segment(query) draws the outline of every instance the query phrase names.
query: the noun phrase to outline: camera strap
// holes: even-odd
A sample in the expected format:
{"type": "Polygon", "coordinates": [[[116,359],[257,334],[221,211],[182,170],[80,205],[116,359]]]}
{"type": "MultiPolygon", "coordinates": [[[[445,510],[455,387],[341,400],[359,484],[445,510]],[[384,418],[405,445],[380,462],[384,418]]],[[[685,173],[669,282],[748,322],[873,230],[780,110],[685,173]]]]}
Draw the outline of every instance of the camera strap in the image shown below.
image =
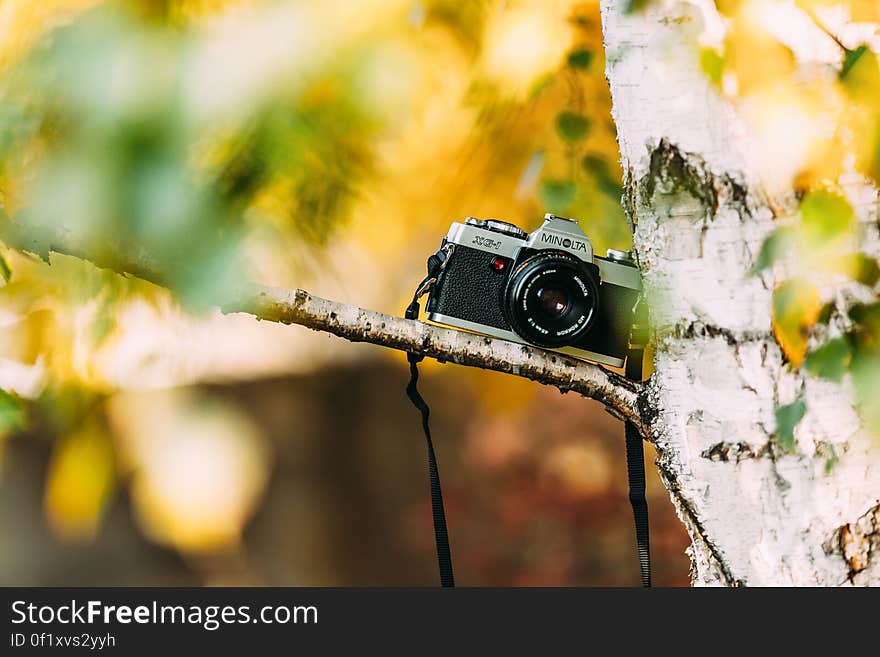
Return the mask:
{"type": "MultiPolygon", "coordinates": [[[[434,534],[441,586],[445,588],[454,587],[454,575],[438,466],[430,430],[429,421],[430,409],[417,388],[419,375],[418,364],[425,357],[412,352],[407,352],[410,374],[410,379],[406,389],[406,395],[421,414],[422,425],[427,447],[430,489],[434,534]]],[[[419,300],[435,282],[446,261],[449,251],[441,250],[428,259],[428,275],[421,281],[405,313],[406,319],[419,319],[419,300]]]]}
{"type": "MultiPolygon", "coordinates": [[[[625,421],[625,437],[629,495],[634,517],[637,548],[641,579],[643,587],[651,587],[651,571],[648,510],[645,494],[646,486],[643,441],[638,429],[630,422],[625,421]]],[[[631,344],[628,352],[625,373],[628,379],[641,382],[644,353],[644,346],[631,344]]]]}

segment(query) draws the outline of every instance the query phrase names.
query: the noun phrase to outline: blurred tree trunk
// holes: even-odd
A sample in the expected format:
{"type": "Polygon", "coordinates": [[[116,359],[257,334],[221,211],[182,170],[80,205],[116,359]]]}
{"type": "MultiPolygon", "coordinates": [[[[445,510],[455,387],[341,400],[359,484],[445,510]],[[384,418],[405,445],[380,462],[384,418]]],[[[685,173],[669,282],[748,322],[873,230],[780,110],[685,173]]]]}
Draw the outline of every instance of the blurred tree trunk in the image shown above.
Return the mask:
{"type": "MultiPolygon", "coordinates": [[[[880,584],[880,471],[877,444],[861,426],[847,388],[813,379],[789,367],[774,337],[771,321],[773,277],[750,275],[750,269],[778,211],[745,163],[748,145],[735,107],[712,87],[701,70],[696,38],[706,21],[717,19],[713,3],[648,3],[645,9],[630,12],[625,0],[602,0],[602,15],[609,80],[625,178],[625,203],[648,296],[655,341],[654,374],[644,393],[643,416],[658,452],[658,466],[676,508],[691,537],[692,578],[696,585],[801,585],[880,584]],[[774,410],[800,397],[806,401],[807,414],[794,430],[794,446],[784,450],[778,436],[774,410]]],[[[856,209],[862,222],[876,222],[876,192],[855,181],[864,204],[856,209]]]]}

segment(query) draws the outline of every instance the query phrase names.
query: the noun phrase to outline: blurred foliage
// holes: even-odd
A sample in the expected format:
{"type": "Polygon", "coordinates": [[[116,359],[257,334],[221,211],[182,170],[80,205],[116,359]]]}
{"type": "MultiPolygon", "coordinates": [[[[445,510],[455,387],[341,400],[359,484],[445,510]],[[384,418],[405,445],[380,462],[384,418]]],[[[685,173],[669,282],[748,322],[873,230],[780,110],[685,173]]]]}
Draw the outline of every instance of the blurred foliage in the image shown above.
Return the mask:
{"type": "MultiPolygon", "coordinates": [[[[545,210],[579,218],[598,250],[629,248],[631,238],[621,208],[622,180],[605,76],[598,1],[363,0],[354,11],[346,0],[50,0],[0,2],[0,235],[11,226],[29,242],[25,252],[0,248],[0,438],[36,427],[56,437],[43,503],[50,527],[61,537],[79,541],[95,535],[109,499],[121,488],[131,495],[134,515],[150,539],[192,555],[234,548],[261,499],[271,463],[259,431],[232,410],[174,392],[136,402],[119,392],[112,347],[125,337],[124,316],[134,308],[205,310],[246,279],[292,287],[333,272],[335,244],[357,245],[358,267],[344,270],[347,282],[391,290],[392,304],[402,301],[409,283],[398,272],[415,270],[452,221],[466,215],[497,216],[532,230],[545,210]],[[153,272],[164,288],[49,251],[59,235],[114,270],[153,272]]],[[[845,190],[846,175],[880,181],[880,65],[868,38],[842,46],[835,67],[801,63],[762,0],[726,0],[716,3],[725,16],[723,37],[694,44],[695,62],[714,90],[740,105],[755,137],[753,158],[772,205],[795,189],[797,216],[781,220],[756,259],[755,272],[777,271],[781,282],[773,297],[774,331],[791,365],[834,381],[851,378],[865,419],[880,428],[880,312],[876,296],[880,266],[862,247],[864,208],[845,190]],[[832,296],[845,285],[859,301],[839,308],[832,296]]],[[[880,21],[874,0],[797,1],[819,30],[841,5],[845,23],[880,21]]],[[[596,457],[568,444],[541,465],[573,489],[596,487],[581,474],[596,457]]],[[[501,384],[472,391],[489,407],[527,406],[523,386],[512,398],[501,384]]],[[[790,444],[804,409],[797,402],[777,417],[781,443],[790,444]]],[[[630,2],[630,11],[642,11],[652,0],[630,2]]]]}
{"type": "Polygon", "coordinates": [[[110,402],[108,412],[117,442],[121,470],[128,479],[131,487],[136,517],[147,536],[160,543],[188,552],[210,552],[237,547],[242,529],[259,501],[266,483],[268,454],[262,435],[250,419],[232,407],[193,393],[172,390],[148,393],[116,395],[110,402]]]}
{"type": "Polygon", "coordinates": [[[344,241],[388,271],[372,285],[395,280],[393,269],[419,263],[452,221],[468,214],[498,216],[532,229],[547,210],[581,218],[597,249],[629,247],[630,238],[620,205],[621,177],[604,69],[598,1],[451,2],[447,0],[364,0],[355,11],[346,0],[53,0],[0,3],[0,235],[22,235],[27,249],[0,248],[0,321],[5,322],[0,347],[0,437],[30,429],[57,436],[45,485],[44,508],[49,525],[62,539],[87,540],[98,530],[104,510],[116,491],[126,490],[141,528],[152,540],[187,553],[209,553],[237,546],[242,528],[259,503],[271,461],[257,431],[228,409],[177,393],[136,404],[120,392],[114,361],[134,309],[204,311],[246,279],[293,287],[333,271],[333,246],[344,241]],[[58,238],[110,269],[50,251],[58,238]],[[149,273],[159,286],[111,270],[149,273]]]}
{"type": "Polygon", "coordinates": [[[777,427],[777,437],[780,445],[786,452],[793,452],[795,442],[793,430],[796,425],[804,416],[806,412],[806,407],[805,403],[802,399],[798,399],[790,404],[779,406],[776,410],[775,414],[777,427]]]}
{"type": "Polygon", "coordinates": [[[24,417],[23,410],[18,400],[12,395],[4,390],[0,389],[0,435],[4,435],[12,432],[21,430],[24,425],[24,417]]]}
{"type": "Polygon", "coordinates": [[[99,418],[89,418],[75,431],[70,433],[57,443],[49,469],[45,497],[45,506],[50,526],[62,537],[78,540],[94,536],[102,510],[113,488],[115,477],[115,465],[111,441],[99,418]]]}
{"type": "Polygon", "coordinates": [[[138,10],[139,3],[110,1],[40,38],[30,51],[6,71],[2,94],[3,117],[0,167],[7,211],[31,233],[61,228],[71,233],[83,252],[123,267],[141,252],[152,270],[188,304],[199,307],[211,304],[246,275],[241,244],[253,214],[312,242],[321,242],[344,214],[353,194],[352,181],[363,177],[371,164],[370,143],[380,119],[358,87],[374,59],[369,44],[339,40],[334,59],[325,61],[327,47],[301,24],[311,18],[305,6],[271,5],[261,12],[240,11],[205,30],[138,10]]]}
{"type": "Polygon", "coordinates": [[[807,347],[808,328],[815,323],[821,310],[821,305],[818,293],[812,284],[802,279],[790,279],[775,289],[773,296],[773,326],[776,337],[785,354],[794,366],[798,366],[802,363],[807,347]]]}
{"type": "MultiPolygon", "coordinates": [[[[852,189],[865,182],[880,183],[880,67],[875,49],[880,4],[871,0],[796,0],[794,7],[764,0],[725,0],[716,4],[726,20],[723,38],[701,44],[698,65],[716,90],[741,108],[753,137],[754,163],[772,207],[791,207],[786,198],[794,189],[797,199],[797,211],[779,219],[779,225],[764,243],[753,268],[759,273],[773,268],[778,285],[773,296],[773,330],[788,361],[794,368],[803,365],[810,374],[838,382],[851,373],[862,414],[868,425],[880,432],[880,376],[874,368],[880,363],[880,326],[871,323],[871,308],[877,299],[880,274],[876,253],[865,253],[865,229],[877,215],[852,189]],[[837,51],[838,61],[822,62],[821,45],[837,51]],[[794,29],[786,29],[784,21],[799,21],[794,29]]],[[[804,415],[800,406],[792,406],[778,417],[780,441],[789,438],[791,427],[804,415]]]]}

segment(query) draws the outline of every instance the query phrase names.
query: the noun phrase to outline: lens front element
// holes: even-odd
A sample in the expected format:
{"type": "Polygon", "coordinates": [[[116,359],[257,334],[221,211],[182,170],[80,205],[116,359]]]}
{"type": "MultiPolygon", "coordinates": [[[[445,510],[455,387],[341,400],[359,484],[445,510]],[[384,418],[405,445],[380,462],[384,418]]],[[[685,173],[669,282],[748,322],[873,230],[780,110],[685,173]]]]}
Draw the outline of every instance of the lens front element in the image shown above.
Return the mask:
{"type": "Polygon", "coordinates": [[[598,303],[598,277],[595,265],[589,264],[568,253],[559,251],[542,251],[524,260],[512,275],[505,290],[504,307],[505,316],[515,332],[528,342],[538,346],[557,347],[572,345],[585,335],[590,328],[596,315],[598,303]]]}
{"type": "Polygon", "coordinates": [[[560,286],[549,286],[541,288],[537,292],[537,296],[540,303],[541,310],[549,317],[553,319],[558,319],[563,316],[569,304],[569,298],[567,292],[560,286]]]}

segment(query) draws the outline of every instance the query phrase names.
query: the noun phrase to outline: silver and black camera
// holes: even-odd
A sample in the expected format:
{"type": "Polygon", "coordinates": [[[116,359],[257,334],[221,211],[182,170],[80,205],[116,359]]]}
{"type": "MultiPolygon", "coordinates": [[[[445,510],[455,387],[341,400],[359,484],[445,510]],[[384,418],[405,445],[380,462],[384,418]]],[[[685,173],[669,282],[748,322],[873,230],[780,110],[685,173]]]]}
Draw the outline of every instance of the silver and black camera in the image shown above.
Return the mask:
{"type": "Polygon", "coordinates": [[[426,308],[429,321],[512,341],[539,346],[579,358],[619,367],[624,363],[634,311],[641,289],[639,272],[629,252],[609,250],[605,258],[594,255],[592,244],[576,221],[548,214],[540,228],[529,234],[513,224],[495,220],[481,220],[470,217],[463,223],[453,222],[438,254],[443,264],[430,291],[426,308]]]}

